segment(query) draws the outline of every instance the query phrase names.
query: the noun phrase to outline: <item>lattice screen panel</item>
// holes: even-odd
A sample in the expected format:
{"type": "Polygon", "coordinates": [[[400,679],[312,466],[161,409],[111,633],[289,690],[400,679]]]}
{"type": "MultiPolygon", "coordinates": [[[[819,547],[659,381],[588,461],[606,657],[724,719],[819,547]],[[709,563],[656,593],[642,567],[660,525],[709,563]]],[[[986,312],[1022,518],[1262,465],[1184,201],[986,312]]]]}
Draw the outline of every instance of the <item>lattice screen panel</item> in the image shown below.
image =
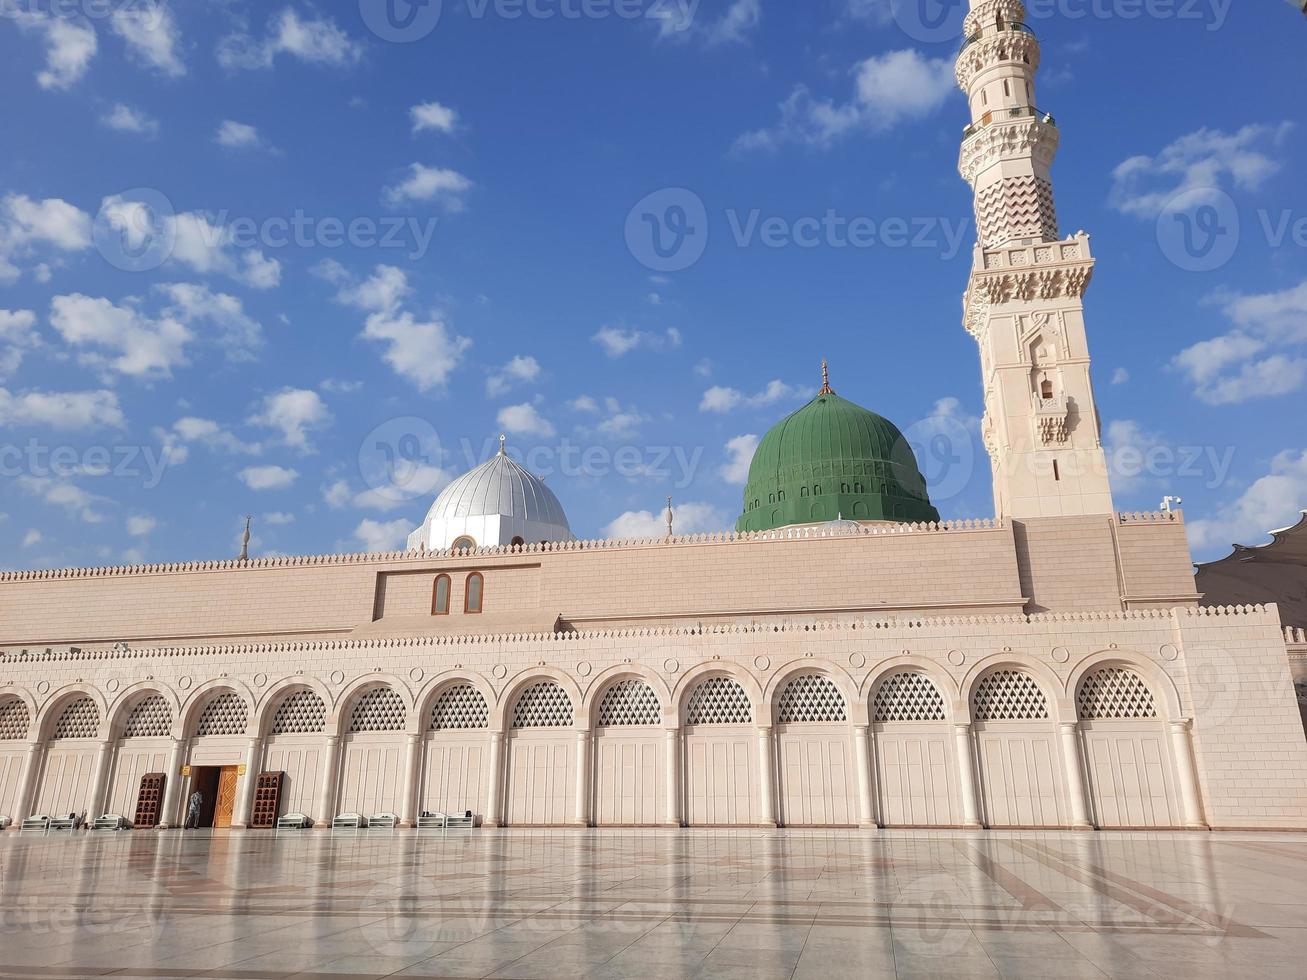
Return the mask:
{"type": "Polygon", "coordinates": [[[637,678],[630,678],[615,683],[605,691],[600,703],[597,724],[603,727],[656,726],[661,724],[662,710],[657,694],[646,682],[637,678]]]}
{"type": "Polygon", "coordinates": [[[488,705],[483,695],[472,684],[457,684],[448,688],[440,694],[432,708],[429,730],[479,730],[488,728],[488,705]]]}
{"type": "Polygon", "coordinates": [[[95,738],[98,732],[100,723],[99,709],[94,700],[88,697],[84,697],[72,701],[66,706],[57,720],[53,735],[54,739],[76,739],[95,738]]]}
{"type": "Polygon", "coordinates": [[[566,692],[557,684],[551,681],[544,681],[527,688],[518,699],[514,708],[512,728],[537,728],[568,727],[574,724],[573,706],[566,692]]]}
{"type": "Polygon", "coordinates": [[[244,699],[234,692],[225,692],[216,696],[206,704],[200,715],[196,728],[196,737],[244,735],[248,725],[248,707],[244,699]]]}
{"type": "Polygon", "coordinates": [[[1031,676],[1021,671],[1004,669],[995,671],[984,678],[977,687],[973,699],[973,717],[975,721],[1043,720],[1049,718],[1048,707],[1044,694],[1031,676]]]}
{"type": "Polygon", "coordinates": [[[406,710],[402,697],[393,689],[386,686],[366,691],[359,699],[352,712],[349,729],[349,733],[392,732],[405,730],[406,710]]]}
{"type": "Polygon", "coordinates": [[[777,724],[833,722],[847,721],[847,707],[844,697],[833,681],[821,674],[805,674],[792,679],[780,693],[777,704],[777,724]]]}
{"type": "Polygon", "coordinates": [[[171,734],[172,718],[170,707],[162,695],[154,694],[143,699],[130,711],[123,733],[123,738],[141,738],[166,737],[171,734]]]}
{"type": "Polygon", "coordinates": [[[324,701],[316,692],[306,689],[300,689],[292,692],[282,700],[274,714],[270,734],[275,735],[316,734],[325,732],[327,707],[324,701]]]}
{"type": "Polygon", "coordinates": [[[946,717],[944,699],[935,684],[927,675],[917,672],[901,672],[886,678],[877,689],[872,708],[873,721],[877,723],[900,722],[927,722],[944,721],[946,717]]]}
{"type": "Polygon", "coordinates": [[[1124,667],[1105,667],[1094,672],[1082,681],[1077,697],[1078,716],[1083,720],[1133,719],[1152,719],[1158,716],[1152,692],[1139,674],[1124,667]]]}
{"type": "Polygon", "coordinates": [[[718,725],[747,724],[753,721],[752,707],[747,694],[739,684],[729,677],[718,676],[708,678],[694,689],[686,706],[686,725],[718,725]]]}
{"type": "Polygon", "coordinates": [[[22,740],[26,738],[30,727],[30,717],[26,703],[19,699],[13,698],[0,703],[0,741],[22,740]]]}

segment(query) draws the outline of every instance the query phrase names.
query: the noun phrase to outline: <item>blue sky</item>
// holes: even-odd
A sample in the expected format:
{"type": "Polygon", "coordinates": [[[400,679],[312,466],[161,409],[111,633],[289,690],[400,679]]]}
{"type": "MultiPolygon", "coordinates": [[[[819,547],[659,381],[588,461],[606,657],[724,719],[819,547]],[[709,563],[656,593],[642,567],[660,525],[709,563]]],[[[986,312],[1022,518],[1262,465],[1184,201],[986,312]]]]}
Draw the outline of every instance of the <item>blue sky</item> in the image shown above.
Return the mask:
{"type": "MultiPolygon", "coordinates": [[[[968,189],[955,170],[966,105],[951,80],[960,13],[931,28],[935,0],[665,0],[446,1],[399,29],[372,0],[306,3],[0,0],[0,427],[0,565],[29,568],[232,556],[245,513],[255,515],[258,555],[396,547],[446,481],[492,453],[497,434],[557,491],[579,537],[650,533],[670,493],[683,531],[733,525],[750,448],[767,427],[815,393],[824,356],[839,393],[893,419],[921,446],[936,505],[950,519],[992,514],[988,465],[975,433],[981,402],[976,348],[959,323],[974,234],[968,189]],[[645,213],[664,214],[665,257],[653,249],[645,213]]],[[[1036,0],[1028,20],[1044,44],[1037,100],[1063,130],[1055,178],[1062,232],[1089,231],[1100,264],[1086,301],[1095,376],[1120,510],[1155,509],[1164,493],[1184,496],[1196,555],[1210,559],[1292,521],[1307,503],[1307,192],[1299,178],[1307,135],[1299,126],[1304,19],[1287,4],[1133,0],[1036,0]],[[1197,221],[1187,243],[1173,211],[1197,221]]]]}

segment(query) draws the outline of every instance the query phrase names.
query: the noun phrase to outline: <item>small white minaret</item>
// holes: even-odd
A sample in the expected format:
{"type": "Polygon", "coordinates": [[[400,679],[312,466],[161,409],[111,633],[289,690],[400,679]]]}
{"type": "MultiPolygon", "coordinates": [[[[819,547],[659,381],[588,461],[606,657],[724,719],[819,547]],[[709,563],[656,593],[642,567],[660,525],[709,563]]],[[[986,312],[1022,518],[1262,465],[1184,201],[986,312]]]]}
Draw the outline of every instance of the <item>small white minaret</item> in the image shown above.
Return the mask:
{"type": "Polygon", "coordinates": [[[978,237],[971,276],[964,300],[964,324],[980,347],[986,411],[981,432],[992,460],[996,512],[1001,516],[1021,518],[1112,513],[1113,503],[1092,383],[1082,299],[1095,265],[1085,233],[1060,239],[1050,172],[1060,136],[1053,116],[1037,108],[1034,81],[1040,58],[1039,41],[1026,25],[1022,0],[972,0],[965,24],[965,42],[956,62],[956,78],[969,99],[972,122],[964,132],[959,169],[973,189],[978,237]]]}

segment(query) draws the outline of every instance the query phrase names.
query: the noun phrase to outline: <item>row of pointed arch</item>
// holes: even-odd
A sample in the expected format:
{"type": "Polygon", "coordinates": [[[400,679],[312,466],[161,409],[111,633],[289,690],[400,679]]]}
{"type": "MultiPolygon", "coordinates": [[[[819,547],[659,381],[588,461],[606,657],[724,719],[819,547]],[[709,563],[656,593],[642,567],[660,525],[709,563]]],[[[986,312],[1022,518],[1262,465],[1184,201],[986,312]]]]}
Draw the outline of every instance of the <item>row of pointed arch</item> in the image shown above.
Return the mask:
{"type": "MultiPolygon", "coordinates": [[[[1121,666],[1106,666],[1088,675],[1077,690],[1077,714],[1082,720],[1149,719],[1158,717],[1153,694],[1139,673],[1121,666]]],[[[972,696],[973,719],[980,722],[1042,720],[1050,718],[1048,701],[1034,677],[1018,669],[999,669],[983,677],[972,696]]],[[[870,708],[873,723],[938,722],[946,720],[945,697],[925,673],[908,670],[888,676],[877,689],[870,708]]],[[[847,722],[848,706],[838,686],[824,674],[810,673],[794,676],[778,694],[775,719],[780,724],[847,722]]],[[[728,676],[714,675],[697,684],[687,700],[685,723],[690,726],[748,724],[754,721],[751,699],[740,684],[728,676]]],[[[596,721],[600,727],[655,726],[662,722],[662,706],[656,692],[640,678],[628,678],[610,685],[601,697],[596,721]]],[[[571,727],[575,720],[574,706],[566,691],[553,680],[542,680],[526,688],[517,698],[510,721],[514,729],[571,727]]],[[[457,683],[442,690],[429,711],[428,731],[487,729],[491,710],[481,692],[470,683],[457,683]]],[[[405,730],[406,705],[397,691],[385,686],[366,690],[353,705],[347,730],[350,734],[396,732],[405,730]]],[[[311,689],[296,689],[280,701],[268,731],[272,735],[325,733],[328,709],[322,697],[311,689]]],[[[197,737],[242,735],[247,731],[249,707],[235,692],[223,692],[208,700],[200,714],[193,734],[197,737]]],[[[129,711],[122,738],[166,737],[172,732],[172,712],[165,698],[156,694],[144,698],[129,711]]],[[[71,700],[57,718],[52,737],[56,739],[95,738],[100,726],[100,710],[92,697],[71,700]]],[[[0,702],[0,741],[25,739],[31,723],[26,703],[16,698],[0,702]]]]}

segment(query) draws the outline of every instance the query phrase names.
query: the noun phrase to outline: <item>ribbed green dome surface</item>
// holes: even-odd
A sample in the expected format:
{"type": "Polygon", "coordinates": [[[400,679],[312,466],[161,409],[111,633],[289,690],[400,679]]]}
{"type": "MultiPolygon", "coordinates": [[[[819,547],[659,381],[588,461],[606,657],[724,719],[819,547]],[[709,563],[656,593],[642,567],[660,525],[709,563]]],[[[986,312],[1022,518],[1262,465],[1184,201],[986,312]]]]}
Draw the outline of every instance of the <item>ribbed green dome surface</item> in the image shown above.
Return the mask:
{"type": "Polygon", "coordinates": [[[738,531],[758,531],[833,520],[840,516],[849,520],[915,523],[939,521],[939,513],[931,504],[913,452],[899,429],[886,419],[824,389],[816,398],[772,428],[761,441],[751,464],[738,531]]]}

